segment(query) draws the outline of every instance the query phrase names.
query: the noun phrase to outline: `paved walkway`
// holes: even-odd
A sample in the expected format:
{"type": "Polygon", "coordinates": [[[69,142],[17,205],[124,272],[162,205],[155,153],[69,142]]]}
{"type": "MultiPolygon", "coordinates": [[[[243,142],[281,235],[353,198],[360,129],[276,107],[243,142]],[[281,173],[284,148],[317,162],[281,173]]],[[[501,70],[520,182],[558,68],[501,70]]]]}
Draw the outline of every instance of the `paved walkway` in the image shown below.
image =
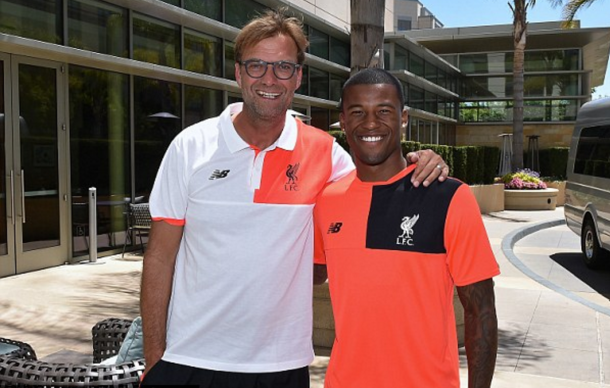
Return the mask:
{"type": "MultiPolygon", "coordinates": [[[[562,223],[563,208],[552,211],[527,212],[506,211],[483,217],[502,272],[495,280],[500,334],[499,354],[493,388],[566,387],[610,387],[610,270],[588,271],[579,256],[579,238],[563,225],[548,228],[543,226],[562,223]]],[[[138,295],[142,258],[134,254],[123,260],[118,256],[99,259],[97,264],[81,264],[58,267],[0,279],[0,335],[30,343],[38,353],[39,358],[91,353],[91,326],[105,317],[135,317],[138,313],[138,295]]],[[[310,369],[313,388],[321,388],[328,357],[317,357],[310,369]]],[[[465,357],[462,353],[461,368],[463,386],[467,386],[465,357]]]]}

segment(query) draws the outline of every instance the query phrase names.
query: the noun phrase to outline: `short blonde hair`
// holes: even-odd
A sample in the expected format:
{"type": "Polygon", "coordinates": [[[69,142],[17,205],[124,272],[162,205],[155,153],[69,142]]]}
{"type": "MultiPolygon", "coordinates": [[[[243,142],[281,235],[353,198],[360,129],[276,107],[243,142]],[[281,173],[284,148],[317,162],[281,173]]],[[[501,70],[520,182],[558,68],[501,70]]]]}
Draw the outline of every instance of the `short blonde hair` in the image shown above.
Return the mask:
{"type": "Polygon", "coordinates": [[[306,36],[303,31],[303,23],[297,18],[286,14],[287,8],[283,7],[276,10],[269,10],[262,15],[249,22],[241,31],[236,38],[235,51],[235,58],[236,62],[241,62],[244,50],[254,46],[265,39],[281,35],[286,35],[292,38],[297,47],[297,62],[303,65],[305,58],[305,52],[309,44],[306,36]]]}

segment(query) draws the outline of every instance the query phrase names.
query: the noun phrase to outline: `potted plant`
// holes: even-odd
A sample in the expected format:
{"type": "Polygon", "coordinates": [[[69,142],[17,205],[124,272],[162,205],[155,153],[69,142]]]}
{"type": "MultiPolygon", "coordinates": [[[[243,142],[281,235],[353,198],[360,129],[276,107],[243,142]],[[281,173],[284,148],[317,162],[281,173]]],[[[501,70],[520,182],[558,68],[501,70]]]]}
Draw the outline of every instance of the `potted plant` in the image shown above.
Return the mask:
{"type": "Polygon", "coordinates": [[[556,208],[558,190],[553,188],[548,188],[546,184],[540,177],[538,172],[528,169],[522,169],[515,172],[504,175],[501,180],[504,184],[505,209],[510,210],[552,210],[556,208]]]}

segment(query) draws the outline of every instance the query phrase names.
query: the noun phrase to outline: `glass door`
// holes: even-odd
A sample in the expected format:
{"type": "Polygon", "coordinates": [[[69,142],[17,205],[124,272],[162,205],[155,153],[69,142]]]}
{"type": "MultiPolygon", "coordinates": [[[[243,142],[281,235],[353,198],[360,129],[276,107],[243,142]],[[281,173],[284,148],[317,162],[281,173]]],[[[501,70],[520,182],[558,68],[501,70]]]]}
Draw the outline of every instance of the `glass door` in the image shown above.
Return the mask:
{"type": "Polygon", "coordinates": [[[10,94],[5,91],[4,144],[5,202],[3,208],[6,212],[7,246],[6,252],[8,257],[3,259],[2,264],[7,266],[5,270],[0,270],[0,275],[6,275],[14,266],[13,273],[20,273],[65,263],[68,256],[66,226],[67,214],[65,143],[66,145],[65,117],[60,102],[64,100],[63,74],[59,63],[12,56],[3,62],[4,67],[9,66],[10,80],[4,80],[3,87],[10,90],[10,94]]]}
{"type": "Polygon", "coordinates": [[[14,228],[12,225],[11,211],[12,193],[10,189],[10,172],[7,170],[8,158],[6,147],[12,148],[10,140],[10,124],[7,112],[10,112],[10,57],[7,55],[0,54],[0,163],[0,171],[3,177],[0,181],[0,277],[10,275],[16,273],[16,264],[14,254],[14,228]]]}

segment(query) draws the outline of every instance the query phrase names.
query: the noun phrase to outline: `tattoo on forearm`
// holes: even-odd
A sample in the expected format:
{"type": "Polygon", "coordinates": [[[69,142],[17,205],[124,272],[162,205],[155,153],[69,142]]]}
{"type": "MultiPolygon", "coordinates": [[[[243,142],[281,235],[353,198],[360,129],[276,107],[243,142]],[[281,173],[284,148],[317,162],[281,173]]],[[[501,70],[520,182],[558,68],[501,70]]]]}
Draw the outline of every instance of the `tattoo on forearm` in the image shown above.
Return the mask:
{"type": "Polygon", "coordinates": [[[490,388],[496,361],[498,337],[497,320],[495,308],[495,301],[492,278],[477,283],[462,287],[458,287],[458,294],[464,307],[465,317],[465,342],[468,364],[469,388],[490,388]]]}

